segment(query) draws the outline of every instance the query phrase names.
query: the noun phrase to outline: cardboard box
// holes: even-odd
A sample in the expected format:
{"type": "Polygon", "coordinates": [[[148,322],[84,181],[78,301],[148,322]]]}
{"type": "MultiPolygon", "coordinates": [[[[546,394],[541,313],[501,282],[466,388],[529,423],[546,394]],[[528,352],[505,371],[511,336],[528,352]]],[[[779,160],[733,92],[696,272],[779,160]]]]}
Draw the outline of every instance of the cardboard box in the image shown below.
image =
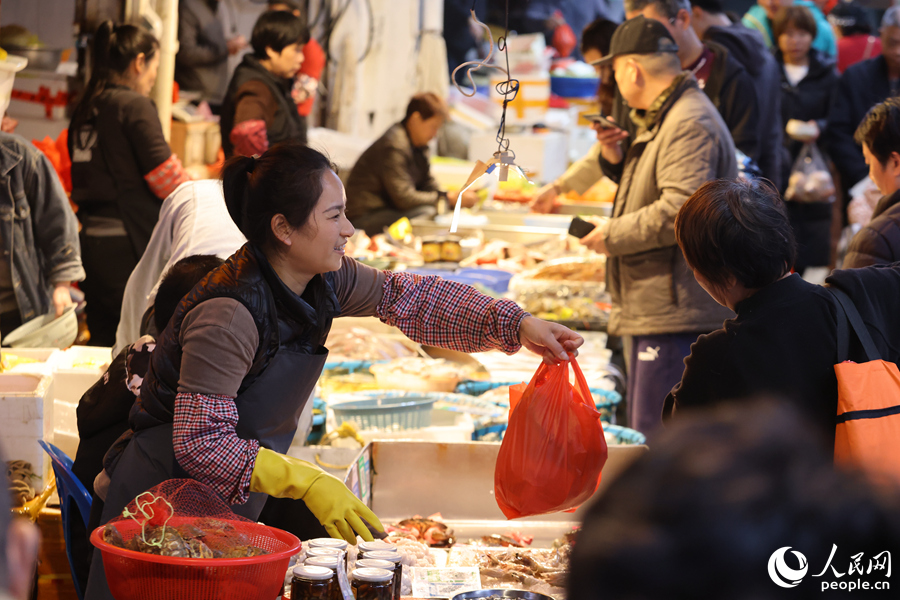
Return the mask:
{"type": "Polygon", "coordinates": [[[216,155],[221,144],[221,138],[220,129],[217,123],[204,121],[189,123],[173,120],[171,128],[170,141],[170,147],[185,167],[210,164],[214,163],[216,155]]]}

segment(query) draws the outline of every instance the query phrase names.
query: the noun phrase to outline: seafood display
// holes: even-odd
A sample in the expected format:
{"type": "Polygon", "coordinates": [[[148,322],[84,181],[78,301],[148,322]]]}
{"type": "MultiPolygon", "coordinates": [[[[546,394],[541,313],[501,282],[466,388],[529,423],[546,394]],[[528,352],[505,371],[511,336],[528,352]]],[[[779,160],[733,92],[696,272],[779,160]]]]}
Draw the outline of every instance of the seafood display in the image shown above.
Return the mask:
{"type": "Polygon", "coordinates": [[[333,330],[328,337],[326,344],[330,353],[330,360],[382,361],[418,355],[418,345],[404,336],[377,335],[368,329],[357,327],[333,330]]]}
{"type": "Polygon", "coordinates": [[[390,539],[398,538],[411,540],[423,543],[430,547],[451,547],[455,541],[452,532],[443,521],[439,512],[426,518],[417,515],[409,519],[405,519],[394,525],[390,526],[385,530],[390,539]]]}
{"type": "Polygon", "coordinates": [[[102,533],[103,541],[117,547],[147,554],[184,558],[244,558],[268,554],[267,551],[251,544],[250,537],[246,534],[237,532],[233,526],[222,520],[201,518],[192,523],[184,523],[177,525],[149,525],[126,541],[114,523],[110,523],[105,526],[102,533]]]}
{"type": "Polygon", "coordinates": [[[441,359],[430,359],[415,357],[397,359],[387,363],[374,365],[369,369],[375,376],[376,382],[379,388],[424,391],[452,392],[460,380],[465,378],[469,369],[462,365],[441,359]]]}
{"type": "Polygon", "coordinates": [[[480,569],[482,587],[504,589],[513,588],[536,592],[558,597],[563,594],[568,568],[569,546],[565,545],[556,548],[548,549],[501,548],[470,546],[456,546],[448,558],[448,566],[476,566],[480,569]]]}

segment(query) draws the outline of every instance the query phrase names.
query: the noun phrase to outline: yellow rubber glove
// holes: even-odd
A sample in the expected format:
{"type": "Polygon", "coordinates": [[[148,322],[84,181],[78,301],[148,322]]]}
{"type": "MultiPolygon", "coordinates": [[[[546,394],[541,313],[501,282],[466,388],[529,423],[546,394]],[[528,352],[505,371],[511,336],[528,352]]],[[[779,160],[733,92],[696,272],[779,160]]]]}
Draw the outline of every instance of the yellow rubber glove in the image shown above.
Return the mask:
{"type": "Polygon", "coordinates": [[[308,462],[274,452],[260,447],[251,477],[250,491],[264,493],[274,497],[303,500],[332,538],[344,538],[349,544],[356,544],[356,534],[371,542],[374,538],[362,519],[379,531],[385,531],[378,517],[349,490],[343,482],[308,462]]]}

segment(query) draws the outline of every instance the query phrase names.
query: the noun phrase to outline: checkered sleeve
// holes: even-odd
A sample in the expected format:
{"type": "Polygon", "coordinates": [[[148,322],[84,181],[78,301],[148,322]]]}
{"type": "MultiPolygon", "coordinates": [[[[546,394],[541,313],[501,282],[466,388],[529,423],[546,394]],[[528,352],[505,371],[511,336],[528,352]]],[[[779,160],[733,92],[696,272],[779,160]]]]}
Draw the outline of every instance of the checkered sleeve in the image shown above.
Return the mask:
{"type": "Polygon", "coordinates": [[[240,122],[236,124],[229,135],[230,140],[234,146],[234,153],[245,156],[261,155],[266,152],[269,146],[266,124],[264,120],[258,119],[240,122]]]}
{"type": "Polygon", "coordinates": [[[239,418],[234,398],[226,396],[185,393],[178,393],[175,403],[173,444],[177,461],[191,476],[214,489],[230,504],[243,504],[248,500],[251,476],[260,446],[257,440],[245,440],[238,437],[235,430],[239,418]]]}
{"type": "Polygon", "coordinates": [[[397,327],[415,342],[466,352],[479,352],[496,349],[511,355],[520,349],[519,328],[527,314],[512,300],[498,300],[480,293],[471,286],[432,276],[426,277],[405,273],[389,272],[383,287],[383,297],[376,310],[376,314],[383,322],[397,327]]]}
{"type": "Polygon", "coordinates": [[[174,153],[170,157],[143,177],[144,178],[154,195],[163,200],[169,196],[180,184],[192,179],[184,169],[179,158],[174,153]]]}

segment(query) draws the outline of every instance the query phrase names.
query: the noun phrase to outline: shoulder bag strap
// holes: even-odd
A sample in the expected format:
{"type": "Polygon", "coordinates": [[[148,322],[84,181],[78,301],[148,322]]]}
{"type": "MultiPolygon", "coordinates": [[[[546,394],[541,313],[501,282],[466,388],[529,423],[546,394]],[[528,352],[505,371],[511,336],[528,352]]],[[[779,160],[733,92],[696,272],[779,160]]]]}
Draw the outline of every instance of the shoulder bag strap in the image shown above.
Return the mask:
{"type": "Polygon", "coordinates": [[[846,320],[838,318],[838,352],[839,362],[846,360],[849,347],[849,339],[847,335],[846,322],[848,321],[862,345],[866,361],[876,360],[880,359],[880,355],[870,335],[851,298],[845,293],[839,289],[830,286],[825,288],[835,297],[846,316],[846,320]],[[845,333],[842,341],[841,334],[842,327],[845,333]]]}

